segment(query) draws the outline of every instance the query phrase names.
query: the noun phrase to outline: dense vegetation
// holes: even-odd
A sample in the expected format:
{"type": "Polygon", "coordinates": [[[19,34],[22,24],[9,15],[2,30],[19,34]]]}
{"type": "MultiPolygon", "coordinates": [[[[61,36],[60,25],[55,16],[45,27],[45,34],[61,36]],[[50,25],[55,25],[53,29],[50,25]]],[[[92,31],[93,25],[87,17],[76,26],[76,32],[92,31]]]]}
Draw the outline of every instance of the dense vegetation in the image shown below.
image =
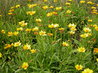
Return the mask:
{"type": "Polygon", "coordinates": [[[0,0],[0,73],[98,73],[98,10],[97,12],[98,7],[97,0],[46,0],[0,0]]]}

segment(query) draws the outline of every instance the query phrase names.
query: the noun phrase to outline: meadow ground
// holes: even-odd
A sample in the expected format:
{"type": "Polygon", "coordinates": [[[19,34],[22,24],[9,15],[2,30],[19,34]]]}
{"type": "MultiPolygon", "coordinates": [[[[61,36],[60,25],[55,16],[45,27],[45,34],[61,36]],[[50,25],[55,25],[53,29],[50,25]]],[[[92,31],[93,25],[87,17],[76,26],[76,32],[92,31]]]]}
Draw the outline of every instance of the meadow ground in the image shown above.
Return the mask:
{"type": "Polygon", "coordinates": [[[98,8],[97,0],[77,0],[79,1],[73,0],[66,0],[68,1],[62,0],[13,0],[0,0],[0,73],[98,73],[98,10],[97,12],[98,8]]]}

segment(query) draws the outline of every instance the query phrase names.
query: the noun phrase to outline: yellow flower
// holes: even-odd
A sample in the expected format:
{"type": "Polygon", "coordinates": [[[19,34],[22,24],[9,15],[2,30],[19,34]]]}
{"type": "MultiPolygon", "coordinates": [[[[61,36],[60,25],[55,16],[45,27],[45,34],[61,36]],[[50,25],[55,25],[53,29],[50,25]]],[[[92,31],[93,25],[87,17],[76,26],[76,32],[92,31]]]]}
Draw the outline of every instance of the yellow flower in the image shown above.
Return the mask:
{"type": "Polygon", "coordinates": [[[13,47],[17,47],[21,45],[20,41],[19,42],[15,42],[13,45],[15,46],[13,47]]]}
{"type": "Polygon", "coordinates": [[[47,26],[50,28],[58,28],[59,26],[59,24],[52,24],[47,26]]]}
{"type": "Polygon", "coordinates": [[[22,67],[22,68],[26,70],[28,67],[29,66],[27,62],[23,62],[22,67]]]}
{"type": "Polygon", "coordinates": [[[47,12],[47,17],[49,17],[53,15],[52,11],[51,13],[50,11],[48,14],[47,12]]]}
{"type": "Polygon", "coordinates": [[[0,58],[2,58],[2,56],[3,56],[1,52],[0,53],[0,58]]]}
{"type": "Polygon", "coordinates": [[[86,2],[83,0],[80,1],[81,5],[82,4],[86,2]]]}
{"type": "Polygon", "coordinates": [[[29,9],[30,8],[32,8],[38,5],[36,4],[28,4],[29,9]]]}
{"type": "Polygon", "coordinates": [[[67,26],[70,28],[76,28],[76,25],[75,24],[71,24],[71,23],[67,26]]]}
{"type": "Polygon", "coordinates": [[[12,15],[14,13],[9,12],[8,15],[12,15]]]}
{"type": "Polygon", "coordinates": [[[64,28],[59,28],[60,31],[64,31],[64,28]]]}
{"type": "Polygon", "coordinates": [[[83,68],[83,66],[81,65],[77,65],[75,66],[76,70],[82,70],[83,68]]]}
{"type": "Polygon", "coordinates": [[[16,31],[12,33],[14,34],[13,35],[17,36],[17,35],[20,33],[16,31]]]}
{"type": "Polygon", "coordinates": [[[26,22],[25,24],[25,21],[21,21],[20,20],[19,25],[23,27],[28,25],[27,24],[26,22]]]}
{"type": "Polygon", "coordinates": [[[25,13],[27,13],[27,15],[33,15],[37,12],[35,11],[29,11],[25,13]]]}
{"type": "Polygon", "coordinates": [[[30,49],[31,53],[36,53],[38,51],[35,49],[31,49],[31,51],[30,49]]]}
{"type": "Polygon", "coordinates": [[[54,6],[50,6],[49,8],[54,8],[54,6]]]}
{"type": "Polygon", "coordinates": [[[18,8],[21,6],[19,5],[14,6],[17,8],[18,8]]]}
{"type": "Polygon", "coordinates": [[[94,52],[93,50],[94,53],[98,53],[98,48],[94,48],[94,52]]]}
{"type": "Polygon", "coordinates": [[[31,49],[31,45],[26,44],[26,45],[23,46],[23,49],[26,50],[31,49]]]}
{"type": "Polygon", "coordinates": [[[72,5],[68,2],[67,2],[64,4],[69,6],[72,5]]]}
{"type": "Polygon", "coordinates": [[[44,2],[47,2],[49,0],[44,0],[44,2]]]}
{"type": "Polygon", "coordinates": [[[66,13],[71,13],[71,10],[67,10],[66,13]]]}
{"type": "Polygon", "coordinates": [[[5,45],[4,49],[11,48],[13,46],[13,42],[12,44],[5,44],[5,45]]]}
{"type": "Polygon", "coordinates": [[[63,7],[57,7],[54,9],[59,10],[63,9],[61,8],[63,7]]]}
{"type": "Polygon", "coordinates": [[[87,4],[92,4],[90,5],[95,4],[93,2],[89,1],[88,0],[87,4]]]}
{"type": "Polygon", "coordinates": [[[47,5],[42,7],[44,10],[48,9],[48,6],[47,5]]]}
{"type": "Polygon", "coordinates": [[[63,41],[62,46],[67,47],[70,45],[66,42],[64,42],[63,41]]]}
{"type": "Polygon", "coordinates": [[[88,19],[88,22],[92,22],[92,19],[88,19]]]}
{"type": "Polygon", "coordinates": [[[18,30],[16,31],[22,31],[24,29],[21,27],[16,29],[18,30]]]}
{"type": "Polygon", "coordinates": [[[41,30],[39,33],[39,35],[46,36],[46,32],[41,30]]]}
{"type": "Polygon", "coordinates": [[[5,33],[5,30],[1,30],[1,33],[5,33]]]}
{"type": "Polygon", "coordinates": [[[47,33],[48,36],[53,36],[53,34],[51,33],[47,33]]]}
{"type": "Polygon", "coordinates": [[[83,47],[80,47],[76,50],[79,52],[85,52],[87,50],[83,47]]]}
{"type": "Polygon", "coordinates": [[[75,31],[69,31],[69,34],[73,35],[74,33],[75,35],[75,31]]]}
{"type": "Polygon", "coordinates": [[[39,19],[36,19],[36,22],[41,22],[43,20],[39,19]]]}
{"type": "Polygon", "coordinates": [[[98,62],[98,58],[96,58],[97,63],[98,62]]]}
{"type": "Polygon", "coordinates": [[[39,31],[39,28],[38,27],[34,27],[32,30],[33,31],[39,31]]]}
{"type": "Polygon", "coordinates": [[[80,37],[85,38],[86,38],[92,35],[91,33],[83,33],[85,34],[81,34],[80,37]]]}
{"type": "Polygon", "coordinates": [[[30,32],[32,30],[28,28],[24,31],[30,32]]]}
{"type": "Polygon", "coordinates": [[[82,73],[93,73],[93,70],[92,70],[88,68],[86,68],[86,70],[85,68],[83,72],[82,70],[82,73]]]}
{"type": "Polygon", "coordinates": [[[59,0],[54,0],[54,2],[57,2],[59,0]]]}
{"type": "Polygon", "coordinates": [[[82,29],[84,30],[82,31],[87,32],[91,32],[91,29],[86,27],[82,29]]]}
{"type": "Polygon", "coordinates": [[[12,32],[8,32],[8,36],[12,36],[14,34],[12,32]]]}

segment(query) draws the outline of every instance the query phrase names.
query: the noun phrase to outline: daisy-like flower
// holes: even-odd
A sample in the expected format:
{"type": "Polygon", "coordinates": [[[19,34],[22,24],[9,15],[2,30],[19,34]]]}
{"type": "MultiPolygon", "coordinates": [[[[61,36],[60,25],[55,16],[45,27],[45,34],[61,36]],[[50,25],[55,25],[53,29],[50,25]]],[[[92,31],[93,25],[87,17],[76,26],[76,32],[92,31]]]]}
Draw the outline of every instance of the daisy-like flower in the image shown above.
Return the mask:
{"type": "Polygon", "coordinates": [[[76,50],[79,52],[85,52],[87,50],[83,47],[80,47],[76,50]]]}
{"type": "Polygon", "coordinates": [[[3,56],[1,52],[0,53],[0,58],[2,58],[2,56],[3,56]]]}
{"type": "Polygon", "coordinates": [[[23,46],[23,49],[26,50],[31,49],[31,45],[27,44],[23,46]]]}
{"type": "Polygon", "coordinates": [[[26,70],[28,67],[29,66],[27,62],[23,62],[22,67],[22,68],[26,70]]]}
{"type": "Polygon", "coordinates": [[[15,42],[13,45],[15,46],[13,47],[17,47],[21,45],[20,41],[19,42],[15,42]]]}
{"type": "Polygon", "coordinates": [[[85,68],[83,72],[82,70],[82,73],[93,73],[93,70],[92,70],[88,68],[86,68],[86,70],[85,68]]]}
{"type": "Polygon", "coordinates": [[[83,68],[83,66],[81,65],[75,65],[76,70],[82,70],[83,68]]]}
{"type": "Polygon", "coordinates": [[[67,47],[70,45],[66,42],[64,42],[63,41],[62,46],[67,47]]]}

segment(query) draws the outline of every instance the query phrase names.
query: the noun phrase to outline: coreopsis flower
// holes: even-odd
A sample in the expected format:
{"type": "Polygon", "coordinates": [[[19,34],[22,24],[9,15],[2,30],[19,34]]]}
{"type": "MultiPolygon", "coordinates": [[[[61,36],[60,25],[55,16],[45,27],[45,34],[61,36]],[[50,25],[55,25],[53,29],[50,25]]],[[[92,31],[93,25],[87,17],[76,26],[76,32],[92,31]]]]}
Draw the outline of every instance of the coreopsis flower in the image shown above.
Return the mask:
{"type": "Polygon", "coordinates": [[[12,32],[8,32],[8,36],[12,36],[14,34],[12,32]]]}
{"type": "Polygon", "coordinates": [[[22,67],[22,68],[26,70],[28,67],[29,66],[27,62],[23,62],[22,67]]]}
{"type": "Polygon", "coordinates": [[[42,1],[47,2],[49,0],[44,0],[42,1]]]}
{"type": "Polygon", "coordinates": [[[69,31],[68,33],[72,35],[75,34],[75,31],[69,31]]]}
{"type": "Polygon", "coordinates": [[[59,31],[64,31],[64,28],[59,28],[59,31]]]}
{"type": "Polygon", "coordinates": [[[41,30],[39,33],[39,35],[44,36],[48,35],[46,33],[46,32],[41,30]]]}
{"type": "Polygon", "coordinates": [[[96,24],[95,29],[97,32],[98,30],[98,26],[96,24]]]}
{"type": "Polygon", "coordinates": [[[1,52],[0,53],[0,58],[2,58],[2,56],[3,56],[1,52]]]}
{"type": "Polygon", "coordinates": [[[53,36],[53,34],[51,33],[47,33],[48,36],[53,36]]]}
{"type": "Polygon", "coordinates": [[[69,6],[72,5],[68,2],[66,2],[65,5],[69,6]]]}
{"type": "Polygon", "coordinates": [[[27,24],[25,21],[21,21],[20,20],[19,25],[23,27],[28,25],[27,24]]]}
{"type": "Polygon", "coordinates": [[[37,12],[35,11],[27,11],[26,14],[29,15],[33,15],[37,12]]]}
{"type": "Polygon", "coordinates": [[[9,12],[10,13],[14,11],[14,9],[10,9],[9,12]]]}
{"type": "Polygon", "coordinates": [[[85,52],[87,50],[83,47],[80,47],[76,50],[79,52],[85,52]]]}
{"type": "Polygon", "coordinates": [[[26,32],[29,32],[33,29],[26,28],[28,29],[25,29],[26,32]]]}
{"type": "Polygon", "coordinates": [[[67,0],[71,2],[72,1],[74,0],[67,0]]]}
{"type": "Polygon", "coordinates": [[[50,11],[49,14],[48,12],[46,16],[49,17],[53,15],[52,11],[51,13],[50,11]]]}
{"type": "Polygon", "coordinates": [[[93,50],[94,53],[98,53],[98,48],[94,48],[94,52],[93,50]]]}
{"type": "Polygon", "coordinates": [[[34,27],[32,30],[33,31],[39,31],[39,28],[38,27],[34,27]]]}
{"type": "Polygon", "coordinates": [[[67,10],[66,13],[71,13],[72,11],[71,10],[67,10]]]}
{"type": "Polygon", "coordinates": [[[71,23],[67,26],[70,28],[76,28],[76,25],[75,24],[71,24],[71,23]]]}
{"type": "Polygon", "coordinates": [[[92,7],[90,8],[95,10],[96,8],[97,7],[92,6],[94,7],[92,7]]]}
{"type": "Polygon", "coordinates": [[[40,22],[43,21],[39,18],[40,19],[36,19],[36,22],[40,22]]]}
{"type": "Polygon", "coordinates": [[[31,45],[27,44],[23,46],[23,49],[26,50],[31,49],[31,45]]]}
{"type": "Polygon", "coordinates": [[[32,8],[38,5],[36,4],[28,4],[29,9],[30,8],[32,8]]]}
{"type": "Polygon", "coordinates": [[[31,51],[30,49],[31,53],[36,53],[38,51],[35,49],[31,49],[31,51]]]}
{"type": "Polygon", "coordinates": [[[54,6],[50,6],[49,8],[54,8],[54,6]]]}
{"type": "Polygon", "coordinates": [[[88,68],[85,69],[81,72],[84,73],[93,73],[93,70],[92,70],[88,68]]]}
{"type": "Polygon", "coordinates": [[[17,47],[21,45],[20,41],[16,42],[12,45],[15,47],[17,47]]]}
{"type": "Polygon", "coordinates": [[[83,30],[85,32],[91,32],[91,29],[87,27],[84,27],[83,30]]]}
{"type": "Polygon", "coordinates": [[[85,38],[86,38],[92,35],[91,33],[83,33],[85,34],[81,34],[80,37],[85,38]]]}
{"type": "Polygon", "coordinates": [[[86,2],[83,0],[80,1],[81,5],[82,4],[86,2]]]}
{"type": "Polygon", "coordinates": [[[88,22],[92,22],[93,20],[92,19],[88,19],[88,22]]]}
{"type": "Polygon", "coordinates": [[[96,58],[97,63],[98,62],[98,58],[96,58]]]}
{"type": "Polygon", "coordinates": [[[12,15],[14,13],[10,12],[9,11],[8,15],[12,15]]]}
{"type": "Polygon", "coordinates": [[[95,4],[91,1],[88,1],[87,4],[92,4],[90,5],[95,4]]]}
{"type": "Polygon", "coordinates": [[[62,46],[67,47],[70,45],[66,42],[64,42],[63,41],[62,46]]]}
{"type": "Polygon", "coordinates": [[[45,10],[49,8],[47,5],[45,6],[41,7],[45,10]]]}
{"type": "Polygon", "coordinates": [[[59,10],[63,9],[61,8],[63,7],[57,7],[54,9],[59,10]]]}
{"type": "Polygon", "coordinates": [[[15,6],[15,8],[19,8],[21,6],[19,4],[15,6]]]}
{"type": "Polygon", "coordinates": [[[7,49],[12,47],[13,46],[13,42],[12,44],[5,44],[4,50],[5,49],[7,49]]]}
{"type": "Polygon", "coordinates": [[[17,35],[20,33],[16,31],[12,33],[14,34],[13,35],[17,36],[17,35]]]}
{"type": "Polygon", "coordinates": [[[58,0],[54,0],[54,2],[58,2],[58,0]]]}
{"type": "Polygon", "coordinates": [[[4,35],[5,31],[6,30],[1,30],[1,34],[2,32],[4,35]]]}
{"type": "Polygon", "coordinates": [[[21,27],[16,29],[18,31],[22,31],[24,29],[21,27]]]}
{"type": "Polygon", "coordinates": [[[49,24],[48,27],[51,28],[58,28],[59,26],[59,24],[49,24]]]}
{"type": "Polygon", "coordinates": [[[82,70],[83,68],[83,66],[81,65],[75,65],[76,70],[82,70]]]}

